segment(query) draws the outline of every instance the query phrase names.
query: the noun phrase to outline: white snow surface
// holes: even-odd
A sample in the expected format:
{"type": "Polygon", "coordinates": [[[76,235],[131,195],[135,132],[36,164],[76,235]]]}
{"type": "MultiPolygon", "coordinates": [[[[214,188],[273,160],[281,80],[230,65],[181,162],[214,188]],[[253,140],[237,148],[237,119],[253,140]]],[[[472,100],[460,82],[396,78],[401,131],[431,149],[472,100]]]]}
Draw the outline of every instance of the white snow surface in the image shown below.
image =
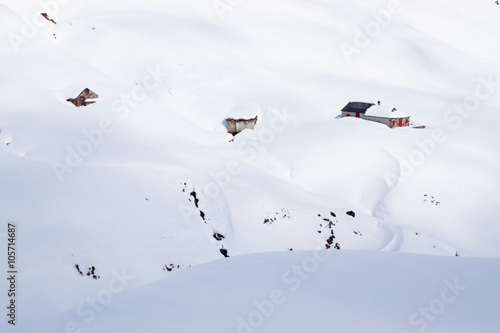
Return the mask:
{"type": "MultiPolygon", "coordinates": [[[[498,314],[500,295],[500,212],[499,205],[500,171],[500,63],[500,7],[491,0],[364,1],[360,0],[190,1],[73,0],[69,1],[1,0],[0,5],[0,90],[0,265],[7,275],[7,223],[17,225],[17,325],[9,325],[4,314],[0,332],[500,332],[498,314]],[[341,108],[350,100],[391,102],[426,129],[390,128],[378,123],[339,116],[341,108]],[[225,117],[239,115],[260,116],[254,131],[246,130],[234,137],[226,132],[225,117]],[[86,87],[100,95],[95,104],[78,108],[65,100],[76,97],[86,87]],[[281,290],[286,300],[271,312],[257,309],[254,303],[268,300],[273,290],[281,290]],[[446,291],[450,283],[465,286],[463,290],[446,291]],[[40,14],[47,13],[57,24],[45,20],[40,14]],[[120,286],[122,275],[132,277],[120,286]],[[369,37],[359,34],[368,28],[369,37]]],[[[8,305],[6,278],[0,284],[2,309],[8,305]]]]}
{"type": "Polygon", "coordinates": [[[288,332],[292,333],[331,331],[354,332],[415,332],[419,330],[430,332],[494,332],[500,325],[497,310],[500,305],[497,275],[497,259],[454,258],[408,254],[343,251],[303,252],[299,253],[271,253],[240,256],[198,266],[170,276],[160,281],[115,295],[110,304],[99,311],[92,311],[89,305],[67,311],[40,329],[29,332],[60,332],[67,324],[73,324],[76,329],[91,332],[288,332]],[[483,305],[488,301],[489,307],[483,305]]]}
{"type": "Polygon", "coordinates": [[[257,105],[248,104],[246,105],[235,106],[233,110],[226,116],[226,118],[241,119],[252,119],[259,116],[263,111],[261,106],[257,105]]]}

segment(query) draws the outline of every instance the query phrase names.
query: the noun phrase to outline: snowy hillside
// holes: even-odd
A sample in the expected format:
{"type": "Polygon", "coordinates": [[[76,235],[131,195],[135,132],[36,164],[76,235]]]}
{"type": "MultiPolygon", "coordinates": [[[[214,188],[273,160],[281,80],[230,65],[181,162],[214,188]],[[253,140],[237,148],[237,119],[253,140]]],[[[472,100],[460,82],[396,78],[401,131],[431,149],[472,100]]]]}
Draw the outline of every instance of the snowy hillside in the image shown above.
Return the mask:
{"type": "MultiPolygon", "coordinates": [[[[113,294],[107,299],[105,289],[89,294],[94,299],[94,303],[87,301],[70,310],[35,332],[59,332],[68,324],[83,332],[301,332],[341,331],[346,332],[497,332],[500,322],[497,316],[500,296],[498,288],[498,261],[494,259],[479,259],[459,258],[452,260],[443,257],[386,253],[372,253],[344,251],[307,251],[300,253],[270,253],[238,257],[203,265],[178,273],[173,273],[169,278],[125,292],[113,294]]],[[[134,276],[128,273],[126,283],[133,281],[134,276]]]]}
{"type": "Polygon", "coordinates": [[[9,223],[16,228],[16,297],[7,296],[9,281],[1,279],[2,305],[16,300],[16,326],[2,320],[2,332],[171,332],[312,332],[336,330],[344,332],[500,332],[500,324],[493,309],[499,309],[500,247],[500,213],[498,196],[500,185],[500,7],[491,0],[363,1],[359,0],[189,1],[1,0],[0,5],[0,57],[0,226],[1,263],[8,278],[9,223]],[[294,263],[307,261],[312,252],[330,258],[318,269],[311,269],[311,283],[261,325],[237,328],[237,319],[251,313],[251,302],[277,288],[289,288],[281,278],[294,263]],[[348,101],[377,102],[411,116],[412,127],[391,129],[376,122],[339,116],[348,101]],[[256,128],[233,136],[226,131],[226,117],[258,117],[256,128]],[[456,279],[467,285],[468,294],[449,302],[439,293],[456,279]],[[87,88],[99,95],[93,104],[77,107],[68,101],[87,88]],[[103,315],[87,320],[86,302],[100,294],[103,315]],[[430,304],[437,317],[424,323],[411,314],[430,304]],[[120,293],[110,301],[101,298],[120,293]]]}

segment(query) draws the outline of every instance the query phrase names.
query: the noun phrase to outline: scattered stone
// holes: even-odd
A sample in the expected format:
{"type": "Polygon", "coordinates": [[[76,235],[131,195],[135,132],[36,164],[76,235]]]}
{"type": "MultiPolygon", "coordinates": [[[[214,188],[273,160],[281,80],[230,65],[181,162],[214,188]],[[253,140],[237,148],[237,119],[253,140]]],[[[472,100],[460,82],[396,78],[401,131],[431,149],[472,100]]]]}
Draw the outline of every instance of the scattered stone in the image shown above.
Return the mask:
{"type": "Polygon", "coordinates": [[[53,24],[57,24],[56,21],[55,21],[49,17],[47,13],[41,13],[42,16],[47,20],[53,23],[53,24]]]}
{"type": "Polygon", "coordinates": [[[186,267],[187,266],[181,265],[183,266],[179,265],[170,264],[168,265],[164,265],[163,270],[164,271],[173,272],[171,271],[188,268],[190,267],[190,265],[186,267]]]}
{"type": "Polygon", "coordinates": [[[266,224],[272,224],[275,222],[277,222],[278,218],[283,219],[281,220],[287,219],[291,219],[290,211],[287,209],[282,207],[281,212],[276,212],[274,217],[270,216],[273,213],[268,213],[268,217],[265,218],[263,223],[266,224]]]}
{"type": "Polygon", "coordinates": [[[83,272],[81,271],[78,264],[76,264],[75,267],[81,276],[83,276],[83,272]]]}
{"type": "Polygon", "coordinates": [[[190,193],[190,197],[191,195],[194,199],[194,202],[197,209],[199,204],[199,199],[197,198],[197,194],[194,190],[190,193]]]}
{"type": "Polygon", "coordinates": [[[221,240],[225,239],[225,236],[219,233],[214,233],[213,236],[217,241],[221,241],[221,240]]]}
{"type": "MultiPolygon", "coordinates": [[[[101,278],[100,277],[95,273],[95,269],[96,270],[94,266],[89,267],[91,268],[87,268],[87,272],[85,275],[91,277],[96,280],[101,278]]],[[[81,276],[84,276],[84,274],[80,269],[80,267],[77,263],[75,266],[75,267],[81,276]]]]}
{"type": "Polygon", "coordinates": [[[227,258],[229,257],[227,249],[222,248],[221,247],[220,252],[223,256],[227,258]]]}
{"type": "Polygon", "coordinates": [[[265,218],[263,224],[267,224],[267,223],[271,224],[277,220],[275,217],[273,218],[265,218]]]}

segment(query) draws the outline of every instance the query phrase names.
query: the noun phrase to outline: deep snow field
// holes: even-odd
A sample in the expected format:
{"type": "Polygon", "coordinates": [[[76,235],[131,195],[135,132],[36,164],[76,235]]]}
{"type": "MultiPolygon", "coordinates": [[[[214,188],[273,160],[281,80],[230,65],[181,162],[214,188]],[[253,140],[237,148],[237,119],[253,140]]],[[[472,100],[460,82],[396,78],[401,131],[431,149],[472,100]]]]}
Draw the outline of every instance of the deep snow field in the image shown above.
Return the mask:
{"type": "Polygon", "coordinates": [[[492,0],[273,0],[144,0],[0,0],[0,272],[1,332],[216,332],[220,333],[287,332],[500,332],[500,54],[500,7],[492,0]],[[340,118],[340,111],[349,101],[378,102],[411,115],[412,123],[426,128],[389,128],[381,124],[353,118],[340,118]],[[16,226],[16,296],[8,295],[8,223],[16,226]],[[227,116],[258,117],[257,126],[233,137],[224,127],[227,116]],[[86,87],[98,94],[97,103],[78,108],[65,100],[76,97],[86,87]],[[8,315],[11,299],[16,302],[15,326],[8,315]]]}

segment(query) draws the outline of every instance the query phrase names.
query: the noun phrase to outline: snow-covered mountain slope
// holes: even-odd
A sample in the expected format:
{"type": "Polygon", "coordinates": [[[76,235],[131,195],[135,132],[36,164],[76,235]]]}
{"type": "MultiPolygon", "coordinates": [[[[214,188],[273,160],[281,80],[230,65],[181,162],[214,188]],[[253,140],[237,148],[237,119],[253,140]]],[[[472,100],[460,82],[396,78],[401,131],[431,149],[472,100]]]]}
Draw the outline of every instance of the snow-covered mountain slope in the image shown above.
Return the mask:
{"type": "MultiPolygon", "coordinates": [[[[33,332],[61,332],[66,324],[84,332],[250,332],[320,332],[326,330],[348,332],[418,332],[497,332],[500,325],[497,310],[500,305],[500,293],[497,286],[498,259],[479,259],[349,251],[306,251],[299,253],[272,253],[248,255],[203,265],[177,273],[161,281],[121,293],[112,293],[106,288],[90,294],[95,302],[84,302],[33,332]],[[101,298],[106,301],[99,304],[101,298]]],[[[125,271],[123,284],[131,283],[135,276],[125,271]]],[[[120,288],[123,282],[117,282],[112,285],[120,288]]]]}
{"type": "MultiPolygon", "coordinates": [[[[8,221],[17,224],[20,262],[19,331],[39,326],[47,316],[59,323],[63,311],[72,311],[80,302],[102,288],[124,267],[135,277],[126,288],[140,287],[165,278],[175,271],[224,258],[255,253],[323,249],[403,252],[447,256],[447,260],[395,255],[384,258],[384,265],[416,258],[423,262],[438,260],[452,271],[456,256],[499,258],[500,213],[497,196],[500,183],[499,129],[500,73],[499,56],[500,8],[492,1],[349,1],[345,0],[209,1],[107,1],[81,0],[44,2],[3,0],[0,4],[0,54],[3,60],[0,72],[0,221],[6,226],[8,221]],[[350,101],[381,102],[411,115],[413,122],[427,127],[390,129],[379,123],[339,117],[341,108],[350,101]],[[256,128],[233,137],[225,131],[224,118],[239,113],[259,116],[256,128]],[[86,87],[100,95],[95,104],[78,108],[65,100],[76,97],[86,87]]],[[[248,266],[272,265],[278,258],[249,260],[248,266]]],[[[231,269],[231,264],[213,262],[204,270],[231,269]]],[[[472,268],[497,260],[468,259],[472,268]]],[[[366,252],[353,252],[348,259],[363,262],[366,252]]],[[[153,293],[169,283],[167,279],[147,288],[153,293]]],[[[1,227],[0,242],[7,242],[7,229],[1,227]]],[[[227,279],[206,284],[223,288],[227,279]]],[[[186,270],[177,276],[196,276],[196,271],[186,270]]],[[[328,280],[330,272],[318,272],[319,278],[328,280]]],[[[491,303],[485,301],[479,309],[487,311],[491,303]]],[[[199,272],[210,281],[216,274],[199,272]]],[[[399,284],[402,277],[396,274],[391,281],[399,284]]],[[[110,325],[116,325],[119,317],[111,317],[110,325]]],[[[346,271],[340,279],[351,279],[346,271]]]]}

